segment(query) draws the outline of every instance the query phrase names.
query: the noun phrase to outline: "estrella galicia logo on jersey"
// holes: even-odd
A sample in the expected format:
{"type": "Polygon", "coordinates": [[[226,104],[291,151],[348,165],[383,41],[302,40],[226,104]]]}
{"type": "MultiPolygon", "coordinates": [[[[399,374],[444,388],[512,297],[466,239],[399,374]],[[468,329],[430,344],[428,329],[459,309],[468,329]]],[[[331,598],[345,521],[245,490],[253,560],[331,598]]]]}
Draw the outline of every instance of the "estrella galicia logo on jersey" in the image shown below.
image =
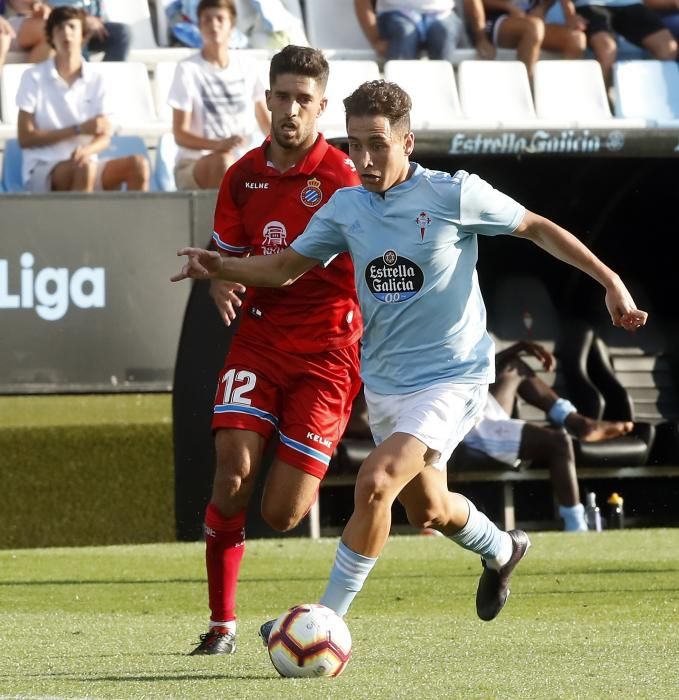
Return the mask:
{"type": "Polygon", "coordinates": [[[425,236],[426,229],[431,223],[431,219],[426,212],[422,211],[417,217],[415,221],[420,228],[421,240],[423,240],[425,236]]]}
{"type": "Polygon", "coordinates": [[[301,200],[304,205],[311,208],[317,207],[321,202],[324,197],[320,188],[321,183],[317,178],[313,178],[307,181],[307,186],[301,191],[301,200]]]}
{"type": "Polygon", "coordinates": [[[395,250],[386,250],[381,258],[373,259],[365,268],[365,280],[370,291],[377,300],[386,303],[397,303],[405,301],[416,295],[424,285],[424,275],[422,270],[410,260],[399,256],[395,250]]]}
{"type": "Polygon", "coordinates": [[[279,221],[271,221],[264,226],[262,248],[264,255],[278,254],[283,248],[287,247],[287,233],[285,225],[279,221]]]}

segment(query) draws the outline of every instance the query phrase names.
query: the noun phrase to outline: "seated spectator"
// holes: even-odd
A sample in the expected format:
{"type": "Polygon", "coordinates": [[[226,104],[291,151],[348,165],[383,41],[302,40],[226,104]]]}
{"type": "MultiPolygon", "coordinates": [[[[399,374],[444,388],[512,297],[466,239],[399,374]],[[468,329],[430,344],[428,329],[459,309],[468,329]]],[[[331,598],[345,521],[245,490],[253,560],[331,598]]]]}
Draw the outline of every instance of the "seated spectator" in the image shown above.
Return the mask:
{"type": "Polygon", "coordinates": [[[99,160],[97,155],[109,145],[111,128],[107,116],[109,112],[103,78],[92,70],[82,54],[86,17],[82,10],[71,7],[56,7],[49,16],[46,25],[46,35],[55,52],[54,57],[29,69],[23,74],[17,94],[18,118],[18,139],[23,151],[23,182],[26,189],[33,192],[115,190],[124,185],[130,190],[147,190],[149,183],[149,166],[145,157],[137,155],[109,160],[99,160]]]}
{"type": "Polygon", "coordinates": [[[540,360],[546,370],[552,369],[555,363],[554,356],[538,343],[525,341],[513,345],[496,354],[496,382],[491,386],[483,419],[464,438],[465,444],[511,466],[522,460],[535,460],[548,467],[566,531],[587,531],[584,516],[584,509],[580,499],[573,448],[568,432],[584,442],[594,442],[621,436],[633,430],[633,423],[592,420],[579,413],[573,404],[559,396],[535,374],[521,358],[522,354],[532,355],[540,360]],[[530,404],[542,410],[557,429],[535,425],[511,416],[517,395],[530,404]]]}
{"type": "Polygon", "coordinates": [[[487,17],[486,30],[489,38],[495,46],[503,48],[516,49],[518,59],[522,61],[526,66],[529,77],[532,77],[534,67],[540,55],[540,51],[545,34],[544,22],[540,17],[530,14],[520,5],[515,4],[510,0],[482,0],[487,17]]]}
{"type": "MultiPolygon", "coordinates": [[[[257,48],[278,49],[291,44],[305,46],[309,45],[301,18],[288,11],[281,0],[237,0],[238,21],[231,34],[229,48],[257,48]]],[[[180,44],[195,48],[203,48],[203,42],[199,27],[197,8],[200,0],[175,0],[167,6],[166,11],[173,36],[180,44]]]]}
{"type": "Polygon", "coordinates": [[[667,27],[675,39],[679,39],[679,2],[676,0],[644,0],[644,5],[656,13],[661,19],[665,27],[667,27]]]}
{"type": "Polygon", "coordinates": [[[85,40],[86,50],[85,55],[89,58],[89,54],[103,52],[103,61],[125,61],[129,53],[131,38],[131,31],[128,25],[121,23],[108,21],[105,12],[105,0],[49,0],[49,4],[53,7],[60,6],[69,6],[83,10],[86,14],[86,25],[85,40]]]}
{"type": "Polygon", "coordinates": [[[647,50],[653,58],[660,60],[676,60],[678,47],[677,42],[656,13],[637,0],[575,0],[576,12],[587,21],[586,32],[589,44],[596,58],[601,65],[605,80],[610,85],[612,67],[617,57],[616,32],[633,44],[647,50]]]}
{"type": "Polygon", "coordinates": [[[13,39],[8,50],[27,52],[26,62],[39,62],[48,58],[52,50],[47,41],[44,29],[46,20],[51,10],[48,4],[44,2],[36,2],[32,0],[4,0],[4,13],[13,31],[13,39]]]}
{"type": "Polygon", "coordinates": [[[178,189],[199,189],[218,188],[228,167],[250,147],[252,137],[258,125],[263,133],[268,134],[271,120],[264,99],[264,89],[258,77],[257,66],[253,59],[229,51],[229,38],[236,21],[236,10],[234,0],[200,0],[198,7],[198,19],[204,47],[198,53],[178,63],[167,101],[173,109],[173,133],[179,149],[175,170],[175,178],[178,189]]]}
{"type": "Polygon", "coordinates": [[[464,0],[464,13],[468,29],[455,10],[455,0],[354,0],[356,13],[360,26],[377,54],[388,60],[399,59],[417,59],[423,50],[430,59],[453,61],[456,48],[467,44],[467,30],[480,57],[486,59],[495,58],[495,49],[485,33],[485,16],[482,0],[464,0]]]}
{"type": "Polygon", "coordinates": [[[560,54],[564,59],[579,59],[583,57],[587,46],[587,41],[585,32],[586,22],[577,14],[572,0],[559,0],[564,20],[563,23],[546,21],[546,14],[557,0],[526,0],[525,7],[526,12],[531,16],[539,17],[544,23],[544,37],[542,43],[542,49],[560,54]]]}

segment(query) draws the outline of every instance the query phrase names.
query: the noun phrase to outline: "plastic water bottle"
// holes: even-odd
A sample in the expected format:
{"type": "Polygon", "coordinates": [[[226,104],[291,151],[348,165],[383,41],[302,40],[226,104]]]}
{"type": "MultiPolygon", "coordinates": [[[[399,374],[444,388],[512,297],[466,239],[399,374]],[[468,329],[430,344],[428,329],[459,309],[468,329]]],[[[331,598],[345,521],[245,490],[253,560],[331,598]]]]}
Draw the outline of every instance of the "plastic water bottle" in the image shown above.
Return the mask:
{"type": "Polygon", "coordinates": [[[586,494],[585,517],[588,529],[591,531],[602,532],[602,521],[599,507],[596,504],[596,495],[593,491],[586,494]]]}
{"type": "Polygon", "coordinates": [[[608,499],[608,524],[610,529],[620,529],[624,528],[624,514],[623,505],[624,499],[615,491],[608,499]]]}

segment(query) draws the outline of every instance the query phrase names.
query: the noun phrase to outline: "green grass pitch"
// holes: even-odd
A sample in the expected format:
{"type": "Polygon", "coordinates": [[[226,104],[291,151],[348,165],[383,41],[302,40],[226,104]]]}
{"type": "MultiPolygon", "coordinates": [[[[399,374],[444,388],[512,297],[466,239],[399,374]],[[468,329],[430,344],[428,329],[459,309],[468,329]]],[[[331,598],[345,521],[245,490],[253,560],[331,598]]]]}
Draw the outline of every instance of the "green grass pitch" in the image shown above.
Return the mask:
{"type": "Polygon", "coordinates": [[[507,607],[495,621],[486,624],[475,617],[474,598],[480,566],[477,558],[441,537],[393,536],[347,619],[353,638],[353,657],[343,675],[336,679],[292,680],[278,677],[256,635],[259,624],[293,604],[316,601],[323,590],[337,540],[257,540],[248,542],[239,591],[239,649],[233,657],[187,657],[208,618],[202,543],[0,551],[0,698],[40,698],[307,699],[463,699],[652,698],[658,700],[679,698],[679,530],[656,529],[584,534],[532,533],[533,546],[516,573],[507,607]]]}

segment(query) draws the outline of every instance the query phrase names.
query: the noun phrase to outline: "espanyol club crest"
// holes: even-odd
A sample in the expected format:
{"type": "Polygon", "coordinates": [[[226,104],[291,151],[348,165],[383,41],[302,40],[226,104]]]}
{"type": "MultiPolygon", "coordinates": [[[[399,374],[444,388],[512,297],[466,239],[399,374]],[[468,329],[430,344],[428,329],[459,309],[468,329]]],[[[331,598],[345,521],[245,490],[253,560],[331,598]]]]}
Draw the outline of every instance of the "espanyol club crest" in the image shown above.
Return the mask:
{"type": "Polygon", "coordinates": [[[426,212],[422,211],[415,220],[420,228],[421,239],[423,240],[425,235],[426,228],[430,225],[431,221],[430,217],[428,216],[426,212]]]}
{"type": "Polygon", "coordinates": [[[307,181],[307,186],[301,191],[301,200],[304,205],[311,208],[317,207],[321,202],[324,197],[320,188],[321,182],[314,178],[307,181]]]}

